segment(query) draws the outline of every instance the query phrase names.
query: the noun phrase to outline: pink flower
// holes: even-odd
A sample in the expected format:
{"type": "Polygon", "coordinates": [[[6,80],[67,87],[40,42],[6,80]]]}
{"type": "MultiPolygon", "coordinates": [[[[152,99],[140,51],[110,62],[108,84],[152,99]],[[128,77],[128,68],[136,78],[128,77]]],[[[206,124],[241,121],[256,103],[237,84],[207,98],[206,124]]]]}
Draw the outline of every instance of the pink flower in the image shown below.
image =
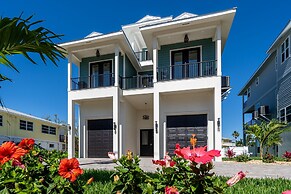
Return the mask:
{"type": "Polygon", "coordinates": [[[13,166],[17,166],[23,169],[26,167],[18,160],[13,160],[12,163],[13,166]]]}
{"type": "Polygon", "coordinates": [[[159,160],[152,160],[153,164],[154,164],[167,167],[173,167],[176,163],[174,161],[173,162],[171,158],[167,153],[164,158],[165,159],[159,160]]]}
{"type": "Polygon", "coordinates": [[[172,186],[170,187],[166,186],[165,190],[165,194],[179,194],[179,193],[176,187],[172,186]]]}
{"type": "Polygon", "coordinates": [[[291,194],[291,190],[287,190],[287,191],[282,192],[282,194],[291,194]]]}
{"type": "Polygon", "coordinates": [[[179,144],[176,144],[176,147],[175,154],[179,156],[184,158],[184,159],[192,161],[192,162],[205,164],[212,161],[212,159],[216,156],[220,156],[220,151],[216,150],[205,151],[207,150],[207,146],[203,147],[195,148],[194,147],[191,151],[190,147],[183,148],[181,149],[179,144]]]}
{"type": "Polygon", "coordinates": [[[110,152],[108,152],[108,157],[113,160],[116,160],[117,158],[118,157],[114,154],[116,153],[110,152]]]}
{"type": "Polygon", "coordinates": [[[226,182],[229,187],[230,185],[230,187],[237,183],[238,182],[246,176],[246,174],[244,172],[240,171],[238,173],[231,178],[226,182]]]}

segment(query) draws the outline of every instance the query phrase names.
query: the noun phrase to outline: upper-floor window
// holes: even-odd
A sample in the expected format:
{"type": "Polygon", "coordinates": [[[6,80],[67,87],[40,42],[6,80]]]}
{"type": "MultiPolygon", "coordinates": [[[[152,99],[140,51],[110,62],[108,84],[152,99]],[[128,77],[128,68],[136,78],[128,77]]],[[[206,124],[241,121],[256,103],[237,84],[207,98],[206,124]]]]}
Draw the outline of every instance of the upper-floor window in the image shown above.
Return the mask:
{"type": "Polygon", "coordinates": [[[289,56],[290,48],[289,38],[288,36],[281,46],[281,61],[282,63],[286,61],[286,60],[289,56]]]}
{"type": "Polygon", "coordinates": [[[286,116],[285,112],[285,108],[283,109],[281,109],[280,112],[280,117],[279,118],[280,122],[285,122],[285,114],[286,116]]]}
{"type": "Polygon", "coordinates": [[[33,122],[22,120],[20,120],[20,129],[22,130],[33,131],[33,122]]]}
{"type": "Polygon", "coordinates": [[[3,126],[3,117],[4,116],[0,115],[0,126],[3,126]]]}
{"type": "Polygon", "coordinates": [[[286,121],[287,123],[291,122],[291,105],[287,107],[286,108],[286,121]]]}
{"type": "Polygon", "coordinates": [[[255,81],[257,87],[259,84],[259,77],[257,77],[255,81]]]}
{"type": "Polygon", "coordinates": [[[247,90],[247,97],[249,98],[251,95],[251,88],[250,86],[247,90]]]}
{"type": "Polygon", "coordinates": [[[56,128],[54,127],[49,126],[45,125],[42,125],[42,133],[50,134],[55,135],[56,135],[56,128]]]}

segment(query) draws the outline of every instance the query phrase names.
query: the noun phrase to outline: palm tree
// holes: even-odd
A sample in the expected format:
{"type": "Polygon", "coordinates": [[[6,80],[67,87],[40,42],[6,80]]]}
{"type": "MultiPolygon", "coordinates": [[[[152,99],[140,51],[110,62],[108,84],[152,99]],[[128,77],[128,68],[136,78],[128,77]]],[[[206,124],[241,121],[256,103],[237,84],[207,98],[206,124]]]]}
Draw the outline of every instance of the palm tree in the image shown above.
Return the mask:
{"type": "MultiPolygon", "coordinates": [[[[19,17],[10,18],[6,17],[0,17],[0,63],[7,67],[11,68],[18,72],[19,72],[16,67],[8,57],[19,54],[23,55],[26,58],[34,64],[37,64],[30,56],[31,53],[35,53],[39,55],[40,59],[46,64],[47,60],[52,61],[56,66],[59,58],[65,58],[63,50],[57,45],[52,41],[57,38],[59,39],[63,35],[58,35],[47,29],[38,25],[43,21],[31,22],[32,16],[31,16],[26,19],[22,19],[21,16],[19,17]]],[[[4,75],[0,73],[0,81],[11,80],[4,75]]]]}
{"type": "Polygon", "coordinates": [[[239,132],[235,131],[232,133],[232,135],[235,139],[236,142],[237,140],[237,139],[239,136],[240,135],[239,132]]]}
{"type": "Polygon", "coordinates": [[[260,145],[260,156],[261,160],[263,158],[264,148],[265,147],[269,148],[270,146],[275,145],[280,145],[282,140],[283,139],[279,136],[288,129],[290,129],[286,127],[287,125],[276,120],[272,120],[268,123],[264,122],[264,121],[259,124],[251,125],[246,125],[246,131],[245,129],[246,134],[253,136],[259,143],[260,145]]]}

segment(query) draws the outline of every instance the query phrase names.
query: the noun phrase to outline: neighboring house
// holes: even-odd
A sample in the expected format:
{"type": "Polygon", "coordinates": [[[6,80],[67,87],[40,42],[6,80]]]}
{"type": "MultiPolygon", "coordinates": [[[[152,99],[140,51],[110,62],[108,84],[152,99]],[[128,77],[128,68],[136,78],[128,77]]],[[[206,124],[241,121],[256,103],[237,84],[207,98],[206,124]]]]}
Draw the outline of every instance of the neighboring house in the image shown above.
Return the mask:
{"type": "Polygon", "coordinates": [[[228,138],[222,138],[222,148],[224,148],[228,149],[230,147],[235,147],[236,146],[234,141],[232,139],[228,138]]]}
{"type": "Polygon", "coordinates": [[[67,127],[63,125],[59,124],[43,119],[30,115],[13,110],[12,109],[4,108],[0,106],[0,145],[5,141],[12,141],[16,143],[20,142],[24,138],[31,138],[35,139],[35,143],[46,149],[51,150],[55,149],[60,150],[65,150],[66,148],[65,142],[65,138],[67,127]]]}
{"type": "Polygon", "coordinates": [[[141,156],[155,157],[155,159],[162,158],[166,152],[173,154],[175,143],[179,143],[183,146],[189,145],[191,134],[195,133],[198,138],[198,146],[208,145],[208,149],[221,149],[221,102],[229,91],[229,77],[223,77],[221,59],[223,50],[236,12],[236,8],[228,10],[199,16],[191,13],[184,13],[176,17],[164,17],[146,16],[135,23],[123,26],[120,31],[107,34],[94,32],[80,40],[60,44],[68,53],[68,121],[71,127],[68,137],[68,151],[69,157],[74,157],[74,125],[76,120],[80,120],[79,135],[79,157],[86,158],[94,158],[107,157],[107,151],[113,151],[119,155],[124,154],[129,150],[141,156]],[[79,71],[74,73],[74,69],[79,71]],[[78,110],[78,114],[74,113],[78,110]]]}
{"type": "MultiPolygon", "coordinates": [[[[267,57],[238,94],[243,97],[243,123],[252,124],[256,123],[259,120],[263,120],[268,121],[273,118],[278,119],[283,122],[290,123],[291,121],[291,63],[290,54],[291,56],[290,47],[291,21],[289,21],[285,27],[267,51],[267,57]],[[252,114],[252,119],[246,120],[247,116],[245,115],[249,115],[252,114]]],[[[284,151],[291,151],[291,133],[284,133],[282,136],[283,142],[281,146],[274,147],[273,153],[279,156],[281,156],[284,151]]],[[[258,154],[259,149],[252,150],[253,153],[258,154]]],[[[244,142],[246,139],[246,134],[244,134],[244,142]]]]}

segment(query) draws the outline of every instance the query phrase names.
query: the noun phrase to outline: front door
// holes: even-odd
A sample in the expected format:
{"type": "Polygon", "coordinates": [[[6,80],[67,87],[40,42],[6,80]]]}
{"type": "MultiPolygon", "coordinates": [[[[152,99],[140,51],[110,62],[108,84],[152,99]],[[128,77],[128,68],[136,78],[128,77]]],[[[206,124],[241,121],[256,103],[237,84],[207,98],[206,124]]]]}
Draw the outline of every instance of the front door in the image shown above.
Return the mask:
{"type": "Polygon", "coordinates": [[[190,49],[187,49],[176,51],[171,52],[172,58],[172,70],[171,68],[172,74],[172,79],[179,79],[190,78],[199,77],[200,75],[200,49],[198,48],[194,48],[190,49]]]}
{"type": "Polygon", "coordinates": [[[153,156],[153,140],[154,138],[153,133],[153,129],[141,129],[140,132],[140,156],[153,156]]]}

